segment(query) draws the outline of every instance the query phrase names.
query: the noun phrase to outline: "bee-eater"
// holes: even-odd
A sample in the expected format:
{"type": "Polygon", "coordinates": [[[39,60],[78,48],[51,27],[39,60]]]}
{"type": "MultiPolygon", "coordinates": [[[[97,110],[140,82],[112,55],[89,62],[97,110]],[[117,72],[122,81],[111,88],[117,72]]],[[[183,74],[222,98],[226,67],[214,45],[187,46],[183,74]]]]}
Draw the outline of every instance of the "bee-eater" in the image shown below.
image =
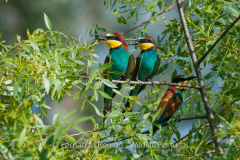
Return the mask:
{"type": "MultiPolygon", "coordinates": [[[[177,86],[169,86],[169,87],[165,93],[158,107],[157,112],[161,109],[161,110],[158,116],[155,121],[155,125],[156,124],[163,126],[164,126],[171,117],[173,117],[174,114],[178,112],[182,105],[184,101],[185,97],[185,92],[187,87],[177,86]]],[[[172,83],[176,83],[189,84],[191,79],[197,78],[196,76],[192,76],[186,77],[183,75],[177,75],[179,76],[175,76],[172,80],[172,83]]],[[[153,134],[154,136],[158,129],[158,128],[159,127],[155,126],[153,128],[153,134]]]]}
{"type": "MultiPolygon", "coordinates": [[[[164,126],[168,121],[171,118],[179,111],[184,101],[185,97],[185,95],[186,87],[178,86],[169,86],[169,87],[165,93],[158,107],[156,112],[157,112],[161,109],[160,113],[159,114],[154,123],[159,125],[164,126]]],[[[191,79],[198,78],[195,76],[191,76],[187,77],[183,75],[177,75],[172,79],[172,83],[178,83],[185,84],[189,84],[191,79]]],[[[157,131],[159,128],[155,125],[154,124],[153,131],[153,137],[157,132],[157,131]]],[[[146,148],[145,147],[144,152],[148,149],[146,148]]]]}
{"type": "MultiPolygon", "coordinates": [[[[133,43],[132,45],[137,45],[140,47],[141,51],[139,56],[137,57],[136,62],[136,66],[131,76],[131,80],[136,81],[146,81],[151,81],[152,77],[153,78],[157,71],[160,65],[160,56],[157,55],[157,50],[156,43],[153,37],[151,36],[147,36],[143,37],[139,37],[138,39],[131,39],[137,41],[137,43],[133,43]]],[[[129,95],[132,96],[137,95],[144,89],[146,85],[136,85],[136,87],[132,90],[131,90],[129,95]]],[[[124,112],[129,109],[130,105],[129,99],[125,106],[125,110],[122,111],[124,112]]],[[[132,108],[128,111],[131,112],[132,108]]]]}
{"type": "MultiPolygon", "coordinates": [[[[133,70],[135,66],[136,60],[134,56],[133,55],[129,56],[128,49],[127,45],[126,44],[124,36],[122,34],[115,32],[104,35],[105,34],[95,34],[103,37],[106,39],[99,39],[105,42],[109,47],[110,49],[109,53],[105,59],[104,63],[108,63],[113,62],[112,69],[111,67],[110,72],[116,71],[121,73],[126,76],[123,76],[115,74],[113,74],[109,73],[113,80],[128,79],[133,70]]],[[[104,98],[104,106],[103,113],[105,117],[112,109],[112,99],[110,99],[104,98]]],[[[111,88],[105,85],[104,90],[104,92],[108,94],[112,98],[116,95],[111,88]]],[[[121,88],[121,84],[117,84],[118,90],[122,89],[121,88]]],[[[107,74],[107,70],[106,70],[102,73],[107,74]]],[[[106,121],[104,117],[103,122],[106,121]]],[[[106,75],[105,78],[107,77],[106,75]]]]}

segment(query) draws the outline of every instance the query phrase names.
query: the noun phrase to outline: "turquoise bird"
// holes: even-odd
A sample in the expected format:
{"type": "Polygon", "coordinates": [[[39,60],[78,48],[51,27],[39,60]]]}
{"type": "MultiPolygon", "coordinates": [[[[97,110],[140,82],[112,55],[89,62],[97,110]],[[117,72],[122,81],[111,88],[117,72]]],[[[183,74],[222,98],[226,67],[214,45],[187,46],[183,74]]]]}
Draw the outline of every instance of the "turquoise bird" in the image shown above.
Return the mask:
{"type": "MultiPolygon", "coordinates": [[[[105,42],[109,47],[110,48],[109,53],[105,59],[104,63],[108,63],[113,62],[112,69],[111,67],[110,72],[112,72],[116,71],[122,73],[124,76],[119,75],[110,73],[108,74],[106,69],[104,72],[105,76],[105,78],[110,78],[106,76],[109,75],[111,76],[113,80],[129,79],[129,77],[133,71],[135,66],[136,60],[134,56],[133,55],[129,56],[128,49],[127,45],[126,44],[124,36],[120,33],[114,32],[115,33],[110,33],[105,35],[103,34],[95,34],[95,35],[104,37],[106,39],[98,39],[105,42]]],[[[112,109],[112,99],[110,99],[104,98],[104,106],[103,113],[105,117],[112,109]]],[[[105,85],[104,90],[104,92],[108,94],[112,98],[116,95],[111,88],[105,85]]],[[[117,90],[121,90],[121,84],[117,84],[117,90]]],[[[105,118],[103,120],[105,123],[105,118]]]]}
{"type": "MultiPolygon", "coordinates": [[[[169,86],[169,87],[165,93],[158,107],[156,112],[158,112],[160,109],[160,112],[154,123],[154,124],[157,124],[163,126],[167,123],[169,119],[173,117],[175,113],[177,113],[180,109],[184,101],[185,97],[185,95],[186,87],[178,86],[169,86]]],[[[191,79],[197,78],[196,76],[192,76],[186,77],[183,75],[177,75],[172,79],[172,83],[178,83],[185,84],[189,84],[191,79]]],[[[153,127],[153,136],[156,134],[159,129],[156,125],[155,125],[153,127]]],[[[144,152],[145,152],[147,148],[145,148],[144,152]]]]}
{"type": "MultiPolygon", "coordinates": [[[[138,42],[131,45],[137,45],[140,47],[141,51],[139,56],[137,57],[136,62],[136,66],[131,76],[131,80],[136,81],[140,81],[140,84],[141,84],[141,81],[153,81],[150,79],[152,79],[158,70],[160,65],[160,56],[157,55],[157,50],[156,43],[153,37],[151,36],[143,36],[145,37],[140,37],[137,39],[130,39],[138,42]]],[[[137,86],[132,90],[131,90],[129,95],[132,96],[138,95],[145,87],[147,85],[135,85],[137,86]]],[[[123,112],[127,111],[129,109],[130,105],[130,102],[129,99],[125,105],[125,110],[123,110],[123,112]]],[[[130,112],[133,110],[131,109],[128,111],[130,112]]]]}

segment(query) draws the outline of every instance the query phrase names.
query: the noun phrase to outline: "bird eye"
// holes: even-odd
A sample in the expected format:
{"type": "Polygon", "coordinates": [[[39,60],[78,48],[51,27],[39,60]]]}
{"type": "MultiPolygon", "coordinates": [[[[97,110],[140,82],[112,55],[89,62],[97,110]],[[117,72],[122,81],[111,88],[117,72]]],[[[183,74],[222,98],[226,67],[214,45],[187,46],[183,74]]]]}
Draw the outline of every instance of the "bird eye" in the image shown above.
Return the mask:
{"type": "Polygon", "coordinates": [[[144,39],[145,43],[147,40],[148,39],[144,39]]]}
{"type": "Polygon", "coordinates": [[[115,39],[115,36],[112,36],[112,39],[115,39]]]}

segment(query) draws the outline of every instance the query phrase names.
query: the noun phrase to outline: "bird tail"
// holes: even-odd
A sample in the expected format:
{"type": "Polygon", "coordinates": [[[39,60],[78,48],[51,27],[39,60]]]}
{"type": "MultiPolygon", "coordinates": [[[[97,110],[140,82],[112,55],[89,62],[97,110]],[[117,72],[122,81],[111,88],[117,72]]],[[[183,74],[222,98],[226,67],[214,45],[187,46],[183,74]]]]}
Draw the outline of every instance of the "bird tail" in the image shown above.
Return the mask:
{"type": "MultiPolygon", "coordinates": [[[[104,118],[103,119],[103,123],[105,123],[105,117],[109,111],[110,112],[112,109],[112,99],[110,99],[104,98],[104,107],[103,112],[104,118]]],[[[112,88],[109,87],[105,85],[104,90],[105,94],[106,92],[111,98],[113,94],[112,88]]]]}

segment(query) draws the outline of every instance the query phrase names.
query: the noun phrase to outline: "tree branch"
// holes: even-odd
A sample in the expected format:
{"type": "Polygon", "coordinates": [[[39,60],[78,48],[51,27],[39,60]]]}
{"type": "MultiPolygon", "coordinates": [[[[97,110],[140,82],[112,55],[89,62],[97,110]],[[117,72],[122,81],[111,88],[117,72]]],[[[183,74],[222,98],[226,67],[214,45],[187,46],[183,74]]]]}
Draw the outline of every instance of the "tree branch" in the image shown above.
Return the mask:
{"type": "MultiPolygon", "coordinates": [[[[155,18],[167,12],[176,6],[178,4],[175,4],[173,5],[162,12],[161,12],[158,14],[154,16],[148,20],[144,22],[143,22],[139,25],[133,28],[122,33],[122,35],[127,33],[137,28],[142,26],[150,21],[155,18]]],[[[185,0],[182,0],[183,3],[185,0]]]]}
{"type": "Polygon", "coordinates": [[[226,34],[234,25],[240,18],[240,14],[235,20],[233,23],[232,21],[232,23],[220,36],[208,50],[202,57],[202,58],[199,59],[197,63],[197,65],[201,65],[200,64],[205,58],[213,49],[217,44],[226,34]]]}
{"type": "Polygon", "coordinates": [[[175,120],[176,122],[180,122],[184,120],[188,120],[201,119],[205,119],[208,117],[204,116],[194,116],[190,117],[183,118],[177,117],[172,117],[176,119],[175,120]]]}
{"type": "MultiPolygon", "coordinates": [[[[213,143],[213,140],[212,140],[208,142],[207,145],[209,145],[213,143]]],[[[221,141],[227,138],[227,136],[226,136],[222,138],[219,140],[221,141]]]]}
{"type": "Polygon", "coordinates": [[[2,155],[3,159],[4,160],[8,160],[8,158],[0,148],[0,155],[2,155]]]}
{"type": "MultiPolygon", "coordinates": [[[[219,46],[220,48],[227,49],[226,47],[237,50],[240,50],[237,48],[235,48],[221,43],[219,46]],[[225,46],[225,47],[224,48],[224,46],[225,46]]],[[[193,39],[193,41],[206,41],[206,42],[210,40],[204,39],[200,39],[202,38],[198,39],[193,39]]],[[[229,51],[232,53],[240,56],[240,54],[232,51],[229,51]]]]}
{"type": "MultiPolygon", "coordinates": [[[[182,84],[175,83],[161,82],[157,81],[153,81],[153,83],[150,81],[141,81],[143,82],[136,81],[126,81],[116,80],[112,80],[112,83],[126,83],[128,82],[128,84],[132,84],[145,85],[153,85],[151,84],[160,85],[176,86],[179,86],[191,88],[201,89],[202,88],[198,85],[182,84]]],[[[77,76],[79,75],[75,76],[78,78],[85,79],[89,79],[89,77],[85,76],[77,76]]],[[[9,74],[4,73],[0,73],[1,74],[3,74],[5,76],[9,76],[9,74]]],[[[17,75],[16,73],[15,75],[17,75]]]]}
{"type": "Polygon", "coordinates": [[[214,150],[210,150],[212,151],[203,152],[205,153],[196,154],[195,156],[189,157],[189,159],[202,155],[201,156],[211,153],[214,153],[216,151],[214,150]]]}
{"type": "Polygon", "coordinates": [[[230,0],[234,3],[240,5],[240,4],[232,0],[230,0]]]}
{"type": "MultiPolygon", "coordinates": [[[[116,80],[112,80],[112,83],[126,83],[128,82],[128,84],[132,84],[145,85],[150,85],[154,84],[157,85],[161,85],[176,86],[181,86],[185,87],[194,88],[200,89],[201,87],[197,85],[184,84],[172,83],[164,82],[154,81],[153,83],[150,81],[141,81],[143,82],[136,81],[126,81],[116,80]]],[[[75,76],[78,78],[85,79],[89,79],[89,77],[85,76],[75,76]]]]}
{"type": "MultiPolygon", "coordinates": [[[[174,143],[174,145],[178,143],[187,137],[191,134],[195,132],[199,129],[203,127],[204,125],[208,123],[208,121],[205,122],[197,128],[189,133],[189,134],[186,135],[179,140],[174,143]]],[[[213,119],[217,117],[219,115],[223,113],[227,108],[226,106],[225,108],[216,114],[213,119]]],[[[240,97],[239,99],[235,99],[234,101],[229,104],[232,105],[237,101],[240,100],[240,97]]]]}
{"type": "Polygon", "coordinates": [[[213,119],[213,115],[211,109],[208,99],[207,94],[203,80],[202,76],[201,71],[197,63],[197,60],[193,45],[192,40],[189,33],[187,26],[186,19],[185,20],[183,9],[181,4],[181,0],[176,0],[179,12],[179,16],[180,16],[184,32],[186,41],[189,49],[192,60],[195,70],[197,76],[198,82],[201,88],[200,91],[204,105],[206,111],[206,115],[209,123],[210,124],[210,128],[212,132],[212,136],[214,140],[215,146],[216,151],[223,153],[219,141],[219,137],[217,136],[215,136],[218,132],[213,119]]]}

